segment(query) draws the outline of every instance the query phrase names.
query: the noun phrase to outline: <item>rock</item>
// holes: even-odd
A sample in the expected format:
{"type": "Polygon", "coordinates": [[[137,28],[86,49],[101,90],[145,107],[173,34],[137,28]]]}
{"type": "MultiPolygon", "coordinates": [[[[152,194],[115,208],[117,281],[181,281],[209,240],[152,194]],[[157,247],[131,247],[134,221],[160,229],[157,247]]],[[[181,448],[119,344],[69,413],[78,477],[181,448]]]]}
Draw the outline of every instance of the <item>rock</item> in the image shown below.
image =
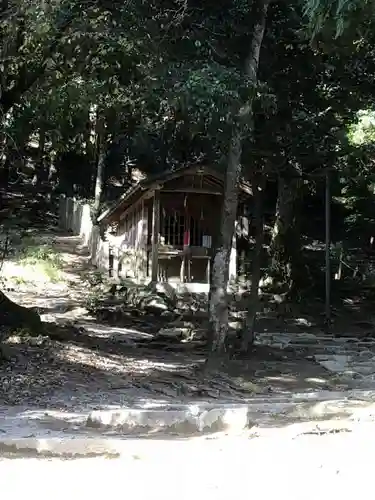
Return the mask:
{"type": "Polygon", "coordinates": [[[170,285],[169,287],[167,283],[158,283],[156,287],[156,289],[157,293],[161,296],[165,296],[170,303],[174,305],[175,305],[178,297],[176,291],[170,285]]]}
{"type": "Polygon", "coordinates": [[[227,323],[229,324],[228,325],[229,329],[235,330],[236,331],[240,331],[243,325],[242,324],[240,321],[231,321],[227,323]]]}
{"type": "Polygon", "coordinates": [[[362,363],[360,364],[353,364],[352,366],[352,370],[356,373],[360,375],[369,375],[374,374],[375,370],[375,366],[374,363],[362,363]]]}
{"type": "Polygon", "coordinates": [[[208,334],[208,328],[196,328],[198,329],[194,329],[191,333],[191,339],[196,341],[201,340],[207,340],[208,334]]]}
{"type": "Polygon", "coordinates": [[[92,412],[89,416],[86,423],[87,427],[92,428],[121,431],[125,434],[148,433],[160,432],[187,436],[199,433],[208,433],[233,430],[241,431],[250,425],[247,405],[226,405],[222,407],[190,407],[162,410],[152,409],[148,410],[140,409],[97,410],[92,412]]]}
{"type": "Polygon", "coordinates": [[[348,369],[350,361],[351,361],[351,357],[347,355],[315,355],[315,360],[321,365],[329,371],[338,373],[343,372],[348,369]]]}
{"type": "Polygon", "coordinates": [[[168,310],[168,305],[164,302],[162,298],[157,296],[155,296],[144,300],[142,305],[143,309],[149,313],[157,314],[161,315],[160,314],[165,311],[168,310]]]}
{"type": "Polygon", "coordinates": [[[32,346],[40,346],[48,343],[50,338],[43,336],[40,335],[36,337],[30,337],[30,340],[29,338],[28,343],[32,346]]]}
{"type": "Polygon", "coordinates": [[[161,317],[172,317],[176,314],[174,313],[176,312],[168,310],[164,310],[161,314],[161,317]]]}
{"type": "Polygon", "coordinates": [[[373,359],[373,353],[369,350],[363,350],[358,353],[358,357],[360,358],[361,362],[366,360],[368,361],[373,359]]]}
{"type": "Polygon", "coordinates": [[[343,376],[353,380],[360,380],[364,379],[364,376],[360,374],[353,370],[345,370],[342,374],[343,376]]]}
{"type": "Polygon", "coordinates": [[[166,315],[169,313],[173,314],[174,308],[174,304],[170,297],[166,294],[162,292],[159,292],[150,286],[146,287],[134,287],[128,289],[127,300],[127,306],[133,307],[139,311],[143,310],[148,313],[159,315],[166,315]]]}
{"type": "Polygon", "coordinates": [[[191,336],[191,334],[192,330],[188,328],[184,328],[168,327],[169,328],[164,328],[160,329],[157,335],[157,336],[173,338],[187,338],[191,336]]]}
{"type": "Polygon", "coordinates": [[[187,328],[194,329],[194,324],[190,321],[184,321],[182,317],[181,317],[170,323],[169,324],[168,326],[172,328],[172,327],[179,328],[187,328]]]}

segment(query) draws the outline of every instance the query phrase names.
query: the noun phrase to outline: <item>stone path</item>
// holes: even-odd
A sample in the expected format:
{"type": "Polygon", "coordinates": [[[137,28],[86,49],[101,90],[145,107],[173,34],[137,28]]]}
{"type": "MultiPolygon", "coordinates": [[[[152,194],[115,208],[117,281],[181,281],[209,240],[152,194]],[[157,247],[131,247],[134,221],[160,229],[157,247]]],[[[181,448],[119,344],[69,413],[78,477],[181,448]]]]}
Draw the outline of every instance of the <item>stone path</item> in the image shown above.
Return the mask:
{"type": "Polygon", "coordinates": [[[368,338],[364,340],[359,339],[348,334],[339,338],[330,337],[326,335],[319,336],[307,333],[295,333],[291,334],[281,333],[264,333],[258,341],[263,345],[268,345],[276,347],[285,348],[302,349],[306,350],[307,356],[313,359],[329,371],[337,375],[339,380],[350,385],[352,388],[373,390],[375,387],[375,338],[368,338]]]}

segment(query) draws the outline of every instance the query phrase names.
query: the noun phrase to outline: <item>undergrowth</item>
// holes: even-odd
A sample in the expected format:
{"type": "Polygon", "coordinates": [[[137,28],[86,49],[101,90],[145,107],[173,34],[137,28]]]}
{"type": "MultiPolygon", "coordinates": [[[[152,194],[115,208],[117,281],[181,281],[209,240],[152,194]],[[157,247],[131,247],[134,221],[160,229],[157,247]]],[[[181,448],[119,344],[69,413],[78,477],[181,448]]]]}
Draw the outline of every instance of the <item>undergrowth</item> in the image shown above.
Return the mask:
{"type": "Polygon", "coordinates": [[[37,270],[48,278],[52,282],[58,282],[60,279],[60,273],[63,263],[61,257],[52,246],[50,242],[39,245],[31,244],[23,247],[19,254],[18,263],[25,267],[30,266],[37,270]]]}

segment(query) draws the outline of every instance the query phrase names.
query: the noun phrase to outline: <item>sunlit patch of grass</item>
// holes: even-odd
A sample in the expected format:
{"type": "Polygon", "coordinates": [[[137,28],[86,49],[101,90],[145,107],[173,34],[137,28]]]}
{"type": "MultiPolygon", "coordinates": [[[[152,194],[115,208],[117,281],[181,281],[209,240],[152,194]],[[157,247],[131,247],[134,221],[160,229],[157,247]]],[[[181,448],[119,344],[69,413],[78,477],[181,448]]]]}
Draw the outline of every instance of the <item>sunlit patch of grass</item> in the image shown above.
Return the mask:
{"type": "Polygon", "coordinates": [[[25,285],[29,283],[30,281],[21,276],[10,276],[10,280],[16,284],[17,285],[25,285]]]}
{"type": "MultiPolygon", "coordinates": [[[[48,278],[48,280],[54,283],[60,281],[60,272],[62,268],[63,262],[61,257],[50,244],[44,244],[40,245],[29,245],[23,248],[20,252],[18,262],[22,267],[32,267],[35,273],[42,275],[48,278]]],[[[20,277],[20,279],[25,279],[24,277],[20,277]]]]}

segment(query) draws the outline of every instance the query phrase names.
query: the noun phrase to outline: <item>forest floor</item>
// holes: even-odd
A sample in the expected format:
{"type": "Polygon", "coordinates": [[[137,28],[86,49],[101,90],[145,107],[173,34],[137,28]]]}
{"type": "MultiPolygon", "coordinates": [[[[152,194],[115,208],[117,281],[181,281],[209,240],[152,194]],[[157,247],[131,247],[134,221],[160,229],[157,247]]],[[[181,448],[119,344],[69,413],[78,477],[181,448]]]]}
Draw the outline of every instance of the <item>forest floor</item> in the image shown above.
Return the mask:
{"type": "MultiPolygon", "coordinates": [[[[235,359],[215,367],[205,365],[205,352],[195,332],[204,329],[205,316],[193,303],[176,314],[156,314],[154,310],[140,311],[123,304],[120,315],[94,314],[89,304],[95,301],[97,283],[101,278],[89,264],[87,252],[80,244],[79,238],[54,231],[39,231],[28,254],[21,259],[14,255],[3,262],[2,276],[11,299],[25,306],[38,308],[48,330],[48,335],[30,336],[25,332],[15,331],[7,341],[12,353],[11,358],[0,363],[0,405],[27,405],[64,410],[88,409],[169,403],[216,402],[284,402],[296,397],[314,401],[348,399],[348,392],[354,389],[371,390],[375,385],[375,345],[370,338],[362,339],[346,334],[340,339],[322,334],[316,327],[308,327],[305,319],[295,321],[287,333],[281,333],[276,319],[263,320],[261,333],[249,359],[235,359]],[[169,335],[177,323],[188,326],[189,338],[174,337],[169,335]]],[[[295,418],[310,419],[311,413],[301,411],[295,418]]],[[[319,419],[319,411],[314,415],[319,419]]]]}

